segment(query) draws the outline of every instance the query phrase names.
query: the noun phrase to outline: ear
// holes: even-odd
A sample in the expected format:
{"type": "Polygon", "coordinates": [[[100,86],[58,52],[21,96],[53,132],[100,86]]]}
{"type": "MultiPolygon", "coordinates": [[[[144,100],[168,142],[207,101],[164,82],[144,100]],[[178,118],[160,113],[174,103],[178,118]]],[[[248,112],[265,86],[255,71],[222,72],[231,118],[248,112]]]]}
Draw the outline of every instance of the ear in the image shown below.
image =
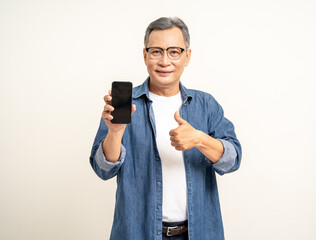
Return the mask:
{"type": "Polygon", "coordinates": [[[191,49],[189,49],[186,51],[185,62],[185,67],[188,66],[189,62],[190,62],[191,54],[191,49]]]}
{"type": "Polygon", "coordinates": [[[147,67],[147,53],[145,48],[144,47],[143,52],[144,62],[147,67]]]}

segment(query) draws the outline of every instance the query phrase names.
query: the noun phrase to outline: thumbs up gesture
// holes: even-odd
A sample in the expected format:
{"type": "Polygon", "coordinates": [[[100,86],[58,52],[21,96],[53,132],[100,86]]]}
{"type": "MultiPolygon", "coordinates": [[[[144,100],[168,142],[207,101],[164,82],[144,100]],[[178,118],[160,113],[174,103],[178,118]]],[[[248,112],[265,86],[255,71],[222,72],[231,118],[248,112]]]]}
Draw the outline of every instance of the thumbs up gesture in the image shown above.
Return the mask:
{"type": "Polygon", "coordinates": [[[171,143],[171,144],[176,150],[180,151],[184,151],[192,148],[197,146],[199,140],[199,136],[200,132],[191,126],[188,122],[181,118],[178,111],[177,111],[174,116],[175,120],[179,125],[178,127],[174,129],[169,132],[171,143]]]}

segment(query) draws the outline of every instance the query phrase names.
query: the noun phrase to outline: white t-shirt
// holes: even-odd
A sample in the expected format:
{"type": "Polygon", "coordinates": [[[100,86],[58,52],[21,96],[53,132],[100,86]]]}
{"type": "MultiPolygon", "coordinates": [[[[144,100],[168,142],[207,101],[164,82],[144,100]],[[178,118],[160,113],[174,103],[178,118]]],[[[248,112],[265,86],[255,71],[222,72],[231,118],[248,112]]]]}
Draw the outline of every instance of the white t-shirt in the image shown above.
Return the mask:
{"type": "Polygon", "coordinates": [[[156,131],[156,139],[158,150],[161,160],[162,165],[163,187],[163,202],[162,207],[163,221],[170,222],[187,221],[187,196],[186,181],[184,161],[182,151],[177,151],[171,144],[169,132],[179,126],[174,117],[175,112],[180,110],[182,102],[181,93],[179,92],[176,96],[166,97],[157,95],[150,92],[149,96],[153,103],[152,105],[155,119],[156,131]]]}

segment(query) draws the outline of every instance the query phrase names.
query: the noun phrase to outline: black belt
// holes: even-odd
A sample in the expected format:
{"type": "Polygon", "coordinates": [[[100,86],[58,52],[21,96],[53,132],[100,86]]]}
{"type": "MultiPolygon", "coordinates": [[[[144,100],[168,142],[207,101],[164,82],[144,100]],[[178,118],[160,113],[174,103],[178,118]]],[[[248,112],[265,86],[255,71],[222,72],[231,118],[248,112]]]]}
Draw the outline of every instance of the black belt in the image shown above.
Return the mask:
{"type": "Polygon", "coordinates": [[[188,227],[185,225],[181,225],[179,226],[167,227],[163,226],[162,229],[162,233],[166,235],[167,236],[173,236],[180,235],[188,231],[188,227]]]}

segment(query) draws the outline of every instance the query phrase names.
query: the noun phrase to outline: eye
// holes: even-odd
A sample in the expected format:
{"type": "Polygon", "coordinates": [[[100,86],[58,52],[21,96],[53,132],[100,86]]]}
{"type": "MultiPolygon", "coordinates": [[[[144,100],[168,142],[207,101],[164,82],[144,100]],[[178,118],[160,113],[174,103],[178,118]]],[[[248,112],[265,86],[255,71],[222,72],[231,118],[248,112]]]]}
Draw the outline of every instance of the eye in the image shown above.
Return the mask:
{"type": "Polygon", "coordinates": [[[155,56],[161,55],[162,53],[161,49],[157,48],[152,48],[151,50],[150,48],[150,52],[149,50],[150,54],[151,54],[155,56]]]}
{"type": "Polygon", "coordinates": [[[174,55],[179,54],[181,53],[175,50],[170,52],[170,53],[174,55]]]}
{"type": "Polygon", "coordinates": [[[181,50],[177,48],[170,48],[172,49],[168,49],[170,50],[168,51],[170,55],[174,57],[179,57],[177,56],[181,55],[181,50]]]}

